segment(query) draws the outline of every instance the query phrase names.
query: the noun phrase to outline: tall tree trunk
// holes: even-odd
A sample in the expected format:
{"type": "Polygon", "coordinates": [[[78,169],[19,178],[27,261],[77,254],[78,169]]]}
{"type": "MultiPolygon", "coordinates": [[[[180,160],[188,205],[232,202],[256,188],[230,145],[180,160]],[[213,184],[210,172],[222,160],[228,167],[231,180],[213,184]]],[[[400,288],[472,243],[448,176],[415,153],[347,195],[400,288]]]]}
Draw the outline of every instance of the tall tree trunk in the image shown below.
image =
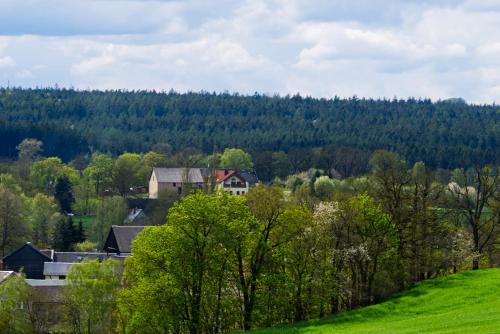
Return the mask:
{"type": "Polygon", "coordinates": [[[302,299],[302,284],[301,279],[302,281],[301,273],[299,276],[299,280],[297,289],[295,294],[294,311],[294,319],[295,321],[299,321],[304,320],[304,315],[302,299]]]}
{"type": "Polygon", "coordinates": [[[473,238],[474,246],[473,244],[474,250],[472,266],[472,270],[478,270],[479,268],[479,246],[480,242],[479,237],[479,230],[478,225],[475,221],[472,225],[473,238]]]}

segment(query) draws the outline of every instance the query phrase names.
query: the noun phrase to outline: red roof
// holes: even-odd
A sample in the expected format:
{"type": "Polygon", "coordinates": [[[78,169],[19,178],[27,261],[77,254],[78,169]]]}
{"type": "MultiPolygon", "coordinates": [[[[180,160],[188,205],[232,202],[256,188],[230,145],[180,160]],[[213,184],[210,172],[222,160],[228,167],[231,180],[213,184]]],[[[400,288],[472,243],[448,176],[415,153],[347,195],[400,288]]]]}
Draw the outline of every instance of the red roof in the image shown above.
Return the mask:
{"type": "Polygon", "coordinates": [[[233,176],[237,176],[240,179],[244,181],[243,177],[237,174],[237,172],[233,170],[215,170],[217,182],[223,182],[229,178],[233,176]]]}

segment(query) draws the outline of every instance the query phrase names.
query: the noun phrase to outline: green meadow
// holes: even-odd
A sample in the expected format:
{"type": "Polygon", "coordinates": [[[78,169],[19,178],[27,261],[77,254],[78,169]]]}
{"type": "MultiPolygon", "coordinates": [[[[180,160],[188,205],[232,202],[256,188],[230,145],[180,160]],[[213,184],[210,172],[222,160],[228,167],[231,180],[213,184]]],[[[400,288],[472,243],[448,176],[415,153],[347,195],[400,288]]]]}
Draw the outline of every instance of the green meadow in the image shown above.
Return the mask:
{"type": "Polygon", "coordinates": [[[252,334],[279,334],[283,333],[298,334],[360,334],[376,333],[384,334],[437,333],[444,334],[473,333],[477,334],[500,333],[500,269],[489,269],[472,272],[471,271],[436,279],[425,281],[385,302],[380,304],[348,312],[335,316],[289,326],[271,328],[253,331],[252,334]]]}

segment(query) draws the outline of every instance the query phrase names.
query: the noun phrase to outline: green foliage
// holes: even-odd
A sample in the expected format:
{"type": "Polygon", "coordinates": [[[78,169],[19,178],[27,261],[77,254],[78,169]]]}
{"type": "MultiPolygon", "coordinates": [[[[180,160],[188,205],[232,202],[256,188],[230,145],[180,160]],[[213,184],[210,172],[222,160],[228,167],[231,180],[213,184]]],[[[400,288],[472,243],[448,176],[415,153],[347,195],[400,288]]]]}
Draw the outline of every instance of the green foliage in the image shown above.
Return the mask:
{"type": "Polygon", "coordinates": [[[74,246],[76,252],[96,252],[98,251],[96,246],[97,245],[92,242],[88,240],[85,240],[85,241],[75,244],[75,248],[74,246]]]}
{"type": "Polygon", "coordinates": [[[130,188],[134,186],[140,185],[144,182],[143,175],[142,171],[144,167],[142,163],[142,159],[140,155],[131,153],[124,153],[117,158],[114,165],[112,177],[114,186],[118,191],[121,195],[125,195],[130,192],[130,188]]]}
{"type": "Polygon", "coordinates": [[[74,226],[74,223],[71,217],[61,216],[57,222],[53,231],[51,247],[58,251],[73,251],[74,248],[74,244],[80,242],[82,238],[80,230],[74,226]]]}
{"type": "Polygon", "coordinates": [[[54,191],[54,197],[58,202],[62,212],[65,213],[72,213],[72,206],[75,200],[73,194],[73,187],[69,179],[65,174],[57,179],[54,191]]]}
{"type": "Polygon", "coordinates": [[[314,191],[316,195],[317,196],[321,199],[324,200],[328,199],[332,197],[335,191],[336,186],[334,180],[331,179],[327,176],[320,176],[315,180],[314,185],[314,191]]]}
{"type": "Polygon", "coordinates": [[[65,176],[74,184],[79,178],[78,172],[69,166],[63,164],[60,158],[55,157],[51,157],[43,160],[40,160],[33,163],[30,170],[30,179],[38,191],[43,192],[48,195],[53,195],[57,181],[60,177],[65,176]]]}
{"type": "Polygon", "coordinates": [[[54,235],[57,224],[62,218],[57,205],[53,198],[41,193],[37,193],[31,202],[29,214],[29,221],[31,226],[32,236],[32,242],[38,247],[42,249],[49,247],[52,243],[52,236],[54,235]]]}
{"type": "Polygon", "coordinates": [[[6,280],[0,283],[0,328],[2,333],[9,334],[18,334],[30,332],[30,320],[29,315],[26,309],[29,301],[30,287],[26,284],[22,275],[14,275],[8,277],[6,280]]]}
{"type": "Polygon", "coordinates": [[[92,183],[84,174],[83,176],[78,184],[73,188],[73,192],[75,200],[74,204],[72,206],[73,212],[77,215],[84,216],[91,215],[95,215],[97,205],[99,201],[99,196],[96,194],[94,185],[92,183]]]}
{"type": "Polygon", "coordinates": [[[116,309],[115,299],[120,285],[120,272],[119,270],[120,262],[114,259],[108,259],[102,262],[95,260],[90,261],[86,260],[81,263],[74,264],[69,271],[66,279],[66,283],[63,288],[63,298],[68,325],[73,333],[100,333],[104,334],[112,332],[116,325],[115,311],[116,309]]]}
{"type": "Polygon", "coordinates": [[[233,309],[226,310],[224,305],[229,302],[226,295],[231,293],[228,283],[224,279],[228,254],[225,246],[235,235],[231,232],[249,217],[249,212],[242,197],[231,197],[227,195],[207,195],[198,193],[184,197],[182,202],[176,203],[169,212],[168,224],[145,229],[136,239],[133,244],[133,256],[126,260],[126,269],[125,274],[128,287],[120,293],[120,307],[123,331],[149,333],[176,331],[193,333],[210,332],[221,326],[226,327],[234,321],[233,309]]]}
{"type": "Polygon", "coordinates": [[[97,207],[96,217],[93,222],[89,232],[89,239],[96,244],[98,249],[102,249],[108,234],[112,225],[123,225],[123,222],[127,215],[127,206],[125,200],[119,196],[114,196],[112,197],[106,197],[101,200],[97,207]]]}
{"type": "Polygon", "coordinates": [[[292,167],[287,154],[283,152],[279,151],[281,152],[276,152],[272,153],[272,161],[271,166],[272,170],[272,174],[281,178],[283,178],[287,177],[290,173],[292,169],[292,167]]]}
{"type": "Polygon", "coordinates": [[[25,138],[19,145],[15,146],[18,151],[18,155],[19,171],[20,175],[24,178],[28,176],[29,169],[32,163],[37,159],[39,155],[42,150],[43,143],[41,141],[31,138],[25,138]]]}
{"type": "MultiPolygon", "coordinates": [[[[81,153],[87,153],[89,148],[118,155],[124,152],[146,152],[156,145],[156,150],[169,154],[190,147],[205,153],[211,153],[214,147],[239,147],[252,153],[255,162],[265,159],[265,152],[287,152],[295,173],[310,167],[316,156],[308,149],[316,147],[336,146],[334,160],[330,149],[318,153],[329,159],[319,159],[316,167],[328,170],[327,165],[332,166],[344,176],[356,175],[367,170],[362,162],[378,148],[397,152],[411,163],[422,160],[430,167],[451,168],[498,162],[499,132],[497,126],[499,122],[499,107],[495,105],[475,105],[432,102],[428,99],[380,100],[335,97],[328,99],[304,98],[300,96],[278,96],[200,93],[165,93],[141,91],[80,91],[69,89],[11,89],[0,89],[0,156],[15,157],[17,145],[25,138],[34,138],[43,141],[45,156],[60,156],[66,162],[81,153]]],[[[270,181],[275,175],[263,178],[270,181]]]]}
{"type": "Polygon", "coordinates": [[[251,156],[246,152],[241,149],[233,148],[226,148],[220,159],[219,167],[224,168],[234,168],[239,169],[252,168],[253,164],[251,156]]]}
{"type": "Polygon", "coordinates": [[[112,157],[108,155],[96,152],[92,156],[92,160],[84,171],[84,176],[89,179],[89,181],[93,183],[95,191],[95,193],[99,195],[104,190],[111,185],[112,181],[113,163],[112,157]]]}
{"type": "Polygon", "coordinates": [[[11,189],[13,188],[0,183],[0,256],[4,257],[21,244],[24,243],[29,234],[29,228],[25,214],[25,210],[26,206],[22,195],[11,189]]]}
{"type": "Polygon", "coordinates": [[[499,294],[500,288],[500,269],[490,269],[473,272],[468,272],[423,282],[410,290],[402,293],[384,303],[348,312],[335,316],[291,326],[271,328],[250,332],[257,334],[279,334],[284,333],[303,334],[355,334],[368,333],[407,334],[427,333],[431,334],[444,333],[495,333],[500,326],[500,317],[498,313],[500,302],[499,294]]]}
{"type": "Polygon", "coordinates": [[[1,185],[6,189],[8,189],[18,194],[22,194],[23,191],[19,185],[16,181],[12,174],[11,174],[4,173],[0,174],[0,185],[1,185]]]}

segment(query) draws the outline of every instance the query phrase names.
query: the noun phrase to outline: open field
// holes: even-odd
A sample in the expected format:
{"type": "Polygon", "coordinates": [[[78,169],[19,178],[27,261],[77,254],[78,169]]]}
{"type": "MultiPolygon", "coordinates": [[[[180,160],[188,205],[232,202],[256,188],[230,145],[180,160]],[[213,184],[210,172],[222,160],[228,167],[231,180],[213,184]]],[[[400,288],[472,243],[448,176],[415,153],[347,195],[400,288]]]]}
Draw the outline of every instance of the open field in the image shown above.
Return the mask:
{"type": "Polygon", "coordinates": [[[337,316],[299,324],[294,326],[265,329],[251,332],[255,334],[277,334],[281,333],[302,334],[352,334],[371,333],[384,334],[437,333],[475,333],[479,334],[494,333],[500,333],[500,269],[483,270],[466,272],[446,277],[423,282],[415,287],[396,296],[390,300],[380,304],[345,313],[337,316]]]}

